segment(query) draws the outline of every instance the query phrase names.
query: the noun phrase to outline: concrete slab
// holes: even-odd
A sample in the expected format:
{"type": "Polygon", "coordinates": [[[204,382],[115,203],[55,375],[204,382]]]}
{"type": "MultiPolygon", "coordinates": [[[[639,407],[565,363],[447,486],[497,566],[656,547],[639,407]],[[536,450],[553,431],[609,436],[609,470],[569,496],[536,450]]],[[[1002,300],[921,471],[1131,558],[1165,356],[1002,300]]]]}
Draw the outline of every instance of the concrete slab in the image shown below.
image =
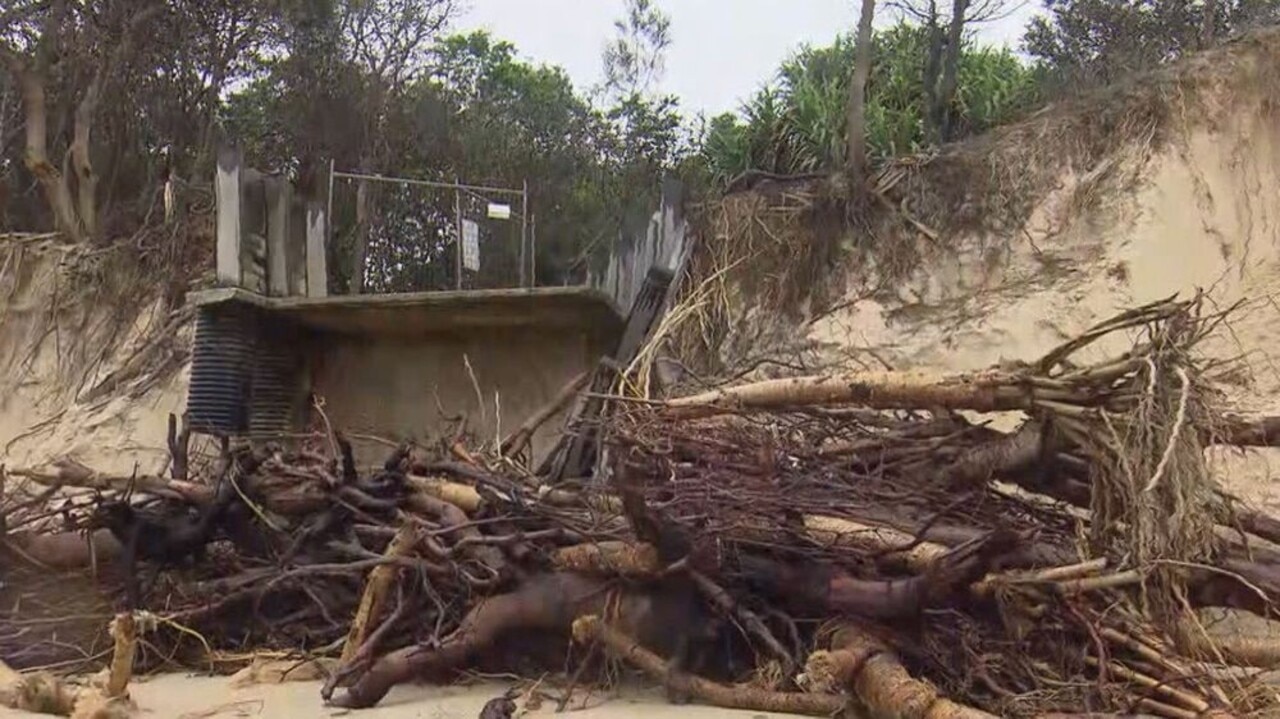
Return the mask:
{"type": "Polygon", "coordinates": [[[580,328],[611,337],[621,329],[624,315],[605,293],[586,287],[546,288],[454,291],[320,297],[268,297],[236,288],[222,288],[193,293],[189,299],[197,305],[240,303],[263,309],[272,315],[290,320],[308,329],[344,335],[414,335],[481,328],[511,328],[522,327],[555,329],[580,328]]]}

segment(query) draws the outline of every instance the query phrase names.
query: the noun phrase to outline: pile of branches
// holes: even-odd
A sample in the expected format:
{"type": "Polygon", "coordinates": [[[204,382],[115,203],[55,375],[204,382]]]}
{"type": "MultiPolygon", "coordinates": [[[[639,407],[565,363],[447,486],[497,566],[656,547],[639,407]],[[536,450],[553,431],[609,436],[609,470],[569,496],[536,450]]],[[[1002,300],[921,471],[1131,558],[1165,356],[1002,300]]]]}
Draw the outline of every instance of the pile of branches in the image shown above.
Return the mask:
{"type": "MultiPolygon", "coordinates": [[[[489,451],[454,439],[434,447],[400,446],[376,469],[359,468],[342,434],[327,431],[296,445],[227,445],[209,462],[189,462],[185,433],[173,431],[170,477],[107,477],[72,463],[9,472],[8,480],[48,487],[32,499],[5,502],[10,545],[24,561],[75,567],[74,532],[50,528],[48,498],[81,488],[57,515],[88,532],[96,562],[117,554],[119,601],[151,629],[137,645],[138,664],[231,667],[254,651],[276,649],[337,658],[321,698],[345,708],[376,705],[394,685],[420,677],[446,681],[461,670],[498,670],[536,676],[568,665],[565,699],[582,683],[601,681],[621,662],[666,685],[672,699],[759,710],[831,715],[847,710],[906,717],[1031,716],[1099,712],[1169,717],[1236,716],[1276,709],[1280,698],[1256,679],[1261,669],[1280,662],[1280,645],[1212,637],[1196,619],[1199,607],[1222,607],[1268,617],[1280,592],[1280,522],[1237,504],[1216,485],[1204,458],[1211,444],[1272,445],[1278,424],[1226,415],[1212,377],[1219,367],[1199,359],[1194,347],[1223,320],[1195,300],[1159,302],[1119,315],[1035,362],[961,375],[885,372],[770,380],[655,403],[613,398],[594,427],[602,448],[594,477],[551,485],[515,460],[511,441],[489,451]],[[1078,359],[1086,346],[1126,337],[1127,350],[1088,364],[1078,359]],[[1011,433],[997,431],[973,413],[1015,413],[1022,425],[1011,433]]],[[[0,616],[0,634],[14,638],[24,622],[15,611],[0,616]]]]}

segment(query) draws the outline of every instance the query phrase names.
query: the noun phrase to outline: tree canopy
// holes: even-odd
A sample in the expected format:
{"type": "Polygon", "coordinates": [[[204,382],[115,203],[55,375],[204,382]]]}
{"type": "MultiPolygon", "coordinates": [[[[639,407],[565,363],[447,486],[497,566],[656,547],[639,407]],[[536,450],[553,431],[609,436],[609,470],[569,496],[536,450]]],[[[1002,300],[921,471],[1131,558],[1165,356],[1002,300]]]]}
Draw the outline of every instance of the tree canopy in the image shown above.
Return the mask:
{"type": "MultiPolygon", "coordinates": [[[[624,228],[649,215],[662,177],[675,174],[719,188],[748,170],[787,174],[835,171],[846,163],[848,102],[854,43],[850,32],[824,47],[803,46],[737,111],[708,119],[684,114],[676,98],[661,93],[665,51],[678,31],[655,0],[626,0],[613,37],[602,45],[603,86],[576,88],[562,69],[524,60],[513,45],[482,32],[456,33],[459,0],[13,0],[0,9],[0,222],[9,227],[59,229],[78,240],[103,242],[152,220],[165,180],[208,188],[218,141],[236,142],[252,167],[287,172],[312,191],[330,161],[343,170],[519,188],[527,181],[537,232],[538,281],[553,284],[580,276],[584,265],[615,244],[624,228]]],[[[972,39],[973,24],[999,15],[1001,0],[894,0],[880,5],[902,15],[898,24],[874,32],[863,111],[866,145],[872,163],[986,130],[1024,114],[1055,93],[1119,79],[1278,18],[1280,0],[1046,0],[1046,14],[1032,21],[1024,41],[1029,60],[972,39]]],[[[338,286],[356,281],[383,290],[429,286],[445,264],[454,209],[450,195],[342,184],[334,207],[340,230],[362,215],[375,230],[336,236],[334,266],[364,267],[368,276],[334,278],[338,286]]]]}

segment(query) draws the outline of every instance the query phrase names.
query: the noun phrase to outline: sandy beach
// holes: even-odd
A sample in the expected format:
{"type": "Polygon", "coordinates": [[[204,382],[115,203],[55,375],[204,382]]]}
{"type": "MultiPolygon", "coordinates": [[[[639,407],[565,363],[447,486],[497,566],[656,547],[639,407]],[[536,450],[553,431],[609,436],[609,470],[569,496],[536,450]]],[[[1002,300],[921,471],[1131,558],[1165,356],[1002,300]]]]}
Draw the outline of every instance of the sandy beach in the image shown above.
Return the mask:
{"type": "MultiPolygon", "coordinates": [[[[319,697],[320,681],[306,681],[233,687],[230,678],[178,674],[167,674],[140,678],[130,685],[130,693],[139,708],[135,716],[162,719],[232,719],[286,717],[299,719],[346,716],[363,719],[476,719],[486,702],[504,693],[510,685],[496,682],[449,686],[409,685],[396,687],[382,703],[371,709],[355,711],[324,706],[319,697]]],[[[637,688],[624,688],[619,691],[589,695],[581,691],[562,715],[585,719],[618,719],[642,715],[656,719],[715,717],[738,717],[758,719],[777,715],[719,709],[705,706],[669,704],[660,691],[637,688]]],[[[533,717],[556,715],[556,700],[546,698],[539,707],[522,714],[533,717]]],[[[0,718],[45,716],[0,707],[0,718]]]]}

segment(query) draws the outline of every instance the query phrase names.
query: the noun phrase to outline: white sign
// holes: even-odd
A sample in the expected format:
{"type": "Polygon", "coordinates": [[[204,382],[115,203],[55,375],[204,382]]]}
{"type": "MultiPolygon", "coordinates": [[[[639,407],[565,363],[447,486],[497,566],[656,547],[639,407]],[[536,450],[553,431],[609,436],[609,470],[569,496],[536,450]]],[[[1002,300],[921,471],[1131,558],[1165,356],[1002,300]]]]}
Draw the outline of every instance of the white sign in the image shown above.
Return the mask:
{"type": "Polygon", "coordinates": [[[479,251],[478,247],[479,233],[479,227],[474,221],[464,219],[462,223],[462,237],[463,267],[468,270],[479,271],[479,251]]]}
{"type": "Polygon", "coordinates": [[[505,220],[510,218],[511,214],[511,205],[495,203],[489,203],[487,209],[487,214],[488,218],[505,220]]]}

